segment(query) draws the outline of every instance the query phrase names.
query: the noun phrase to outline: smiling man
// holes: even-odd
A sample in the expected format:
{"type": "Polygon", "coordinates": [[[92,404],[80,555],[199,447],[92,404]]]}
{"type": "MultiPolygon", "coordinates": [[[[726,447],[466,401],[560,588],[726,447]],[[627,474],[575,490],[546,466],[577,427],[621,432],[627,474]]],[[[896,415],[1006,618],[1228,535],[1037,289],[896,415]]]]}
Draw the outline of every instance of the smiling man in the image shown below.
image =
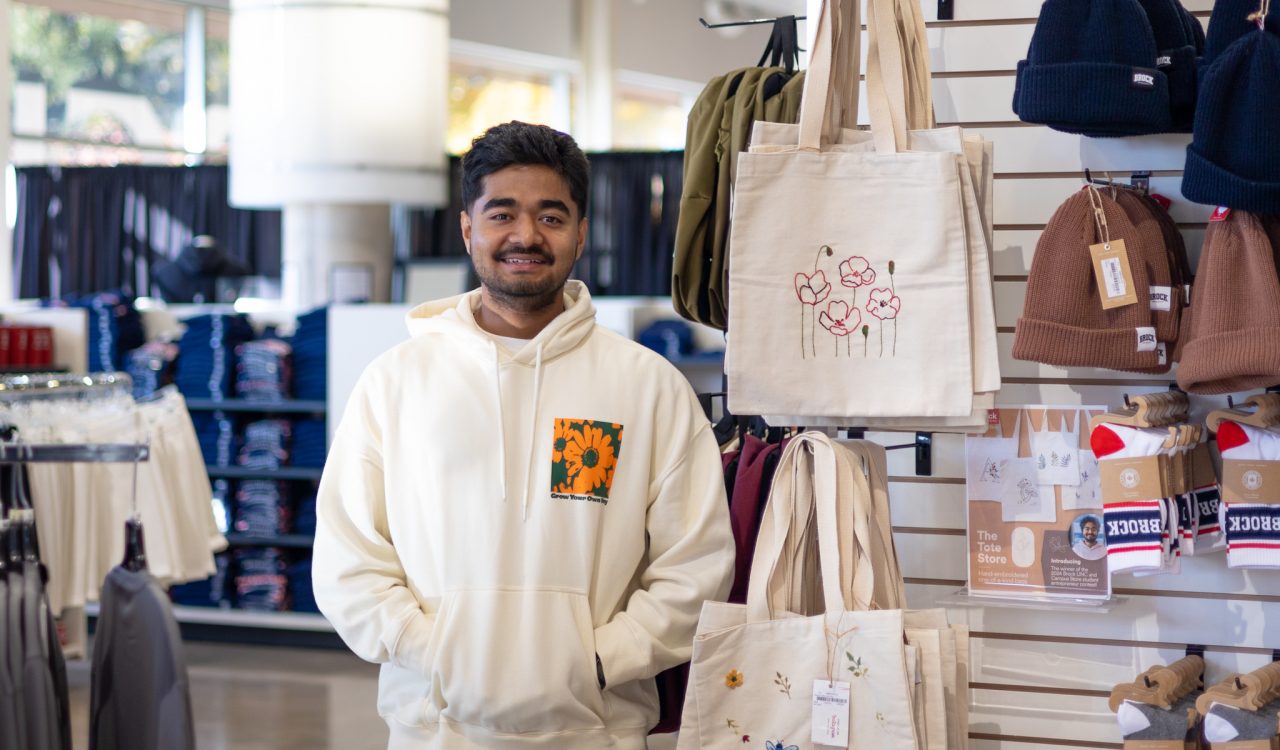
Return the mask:
{"type": "Polygon", "coordinates": [[[584,249],[589,175],[587,160],[570,137],[546,127],[514,122],[490,128],[463,159],[461,231],[482,287],[459,297],[423,304],[409,313],[410,340],[379,357],[362,375],[335,437],[320,489],[313,568],[317,602],[351,649],[366,660],[382,663],[377,708],[390,727],[390,748],[563,748],[641,750],[659,712],[652,676],[687,659],[702,601],[723,598],[732,580],[733,545],[717,446],[691,388],[680,373],[654,353],[597,325],[589,292],[568,276],[584,249]]]}

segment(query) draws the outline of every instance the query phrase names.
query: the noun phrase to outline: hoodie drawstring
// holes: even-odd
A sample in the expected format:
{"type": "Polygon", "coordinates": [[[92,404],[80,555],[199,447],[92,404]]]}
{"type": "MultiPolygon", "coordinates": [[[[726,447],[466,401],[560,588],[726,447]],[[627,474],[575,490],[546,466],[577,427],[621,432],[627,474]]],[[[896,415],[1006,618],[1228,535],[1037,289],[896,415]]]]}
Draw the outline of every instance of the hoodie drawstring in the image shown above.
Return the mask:
{"type": "Polygon", "coordinates": [[[507,489],[506,468],[507,464],[505,450],[505,416],[503,412],[503,406],[501,390],[501,370],[499,350],[497,342],[491,342],[493,347],[494,363],[494,384],[497,401],[499,438],[498,442],[499,454],[499,461],[503,503],[507,501],[507,489]]]}
{"type": "Polygon", "coordinates": [[[542,361],[543,347],[542,343],[538,343],[536,348],[533,393],[533,410],[531,426],[531,434],[528,441],[529,447],[529,455],[526,467],[526,474],[524,482],[524,496],[522,510],[522,520],[527,521],[531,494],[530,485],[532,480],[534,463],[536,456],[535,446],[538,433],[538,407],[540,399],[540,391],[542,371],[542,361]]]}

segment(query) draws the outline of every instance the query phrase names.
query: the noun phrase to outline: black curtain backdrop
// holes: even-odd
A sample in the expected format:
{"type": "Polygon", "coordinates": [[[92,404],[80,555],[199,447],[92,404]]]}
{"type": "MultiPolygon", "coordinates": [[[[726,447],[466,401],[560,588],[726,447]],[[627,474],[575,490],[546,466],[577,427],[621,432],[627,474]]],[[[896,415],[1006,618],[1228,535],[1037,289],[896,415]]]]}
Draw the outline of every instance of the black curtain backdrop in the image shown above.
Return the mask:
{"type": "Polygon", "coordinates": [[[20,297],[59,298],[107,290],[121,290],[129,295],[150,296],[152,267],[176,256],[194,235],[207,234],[215,237],[224,251],[247,266],[253,275],[280,276],[281,212],[232,209],[228,204],[228,171],[226,166],[169,167],[159,166],[119,166],[115,167],[26,167],[17,169],[17,221],[13,235],[15,290],[20,297]]]}
{"type": "MultiPolygon", "coordinates": [[[[227,166],[170,167],[122,166],[118,167],[26,167],[17,169],[18,217],[13,235],[16,293],[21,297],[58,298],[112,289],[139,296],[152,295],[152,268],[176,256],[195,234],[212,234],[228,254],[247,266],[253,275],[279,278],[281,261],[281,212],[232,209],[228,204],[227,166]]],[[[597,295],[669,295],[676,222],[682,185],[683,152],[605,152],[591,154],[590,226],[586,252],[574,272],[597,295]]],[[[402,261],[466,255],[459,231],[460,193],[460,158],[451,158],[451,203],[443,209],[409,211],[407,240],[397,253],[402,261]]]]}

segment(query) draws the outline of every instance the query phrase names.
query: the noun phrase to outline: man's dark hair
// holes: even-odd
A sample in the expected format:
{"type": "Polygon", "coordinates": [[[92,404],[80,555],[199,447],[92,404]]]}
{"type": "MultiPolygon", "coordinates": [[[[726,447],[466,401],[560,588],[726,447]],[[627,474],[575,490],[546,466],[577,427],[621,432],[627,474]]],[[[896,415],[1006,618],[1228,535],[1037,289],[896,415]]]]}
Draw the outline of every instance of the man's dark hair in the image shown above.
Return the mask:
{"type": "Polygon", "coordinates": [[[462,159],[462,202],[467,212],[482,193],[484,177],[508,167],[519,165],[541,165],[551,168],[567,181],[570,194],[579,211],[579,218],[585,216],[588,201],[589,181],[589,162],[572,137],[546,126],[513,121],[490,128],[474,140],[470,149],[462,159]]]}

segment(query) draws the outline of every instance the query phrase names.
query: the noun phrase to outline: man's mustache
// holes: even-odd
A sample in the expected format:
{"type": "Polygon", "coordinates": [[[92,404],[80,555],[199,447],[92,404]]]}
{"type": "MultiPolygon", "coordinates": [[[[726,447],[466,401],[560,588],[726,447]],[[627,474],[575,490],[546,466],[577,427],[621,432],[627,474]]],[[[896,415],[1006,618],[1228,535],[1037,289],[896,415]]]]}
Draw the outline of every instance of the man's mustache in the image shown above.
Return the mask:
{"type": "Polygon", "coordinates": [[[518,247],[504,248],[497,253],[495,257],[498,261],[503,261],[513,256],[532,256],[549,263],[554,262],[554,256],[544,248],[537,246],[531,247],[518,247]]]}

